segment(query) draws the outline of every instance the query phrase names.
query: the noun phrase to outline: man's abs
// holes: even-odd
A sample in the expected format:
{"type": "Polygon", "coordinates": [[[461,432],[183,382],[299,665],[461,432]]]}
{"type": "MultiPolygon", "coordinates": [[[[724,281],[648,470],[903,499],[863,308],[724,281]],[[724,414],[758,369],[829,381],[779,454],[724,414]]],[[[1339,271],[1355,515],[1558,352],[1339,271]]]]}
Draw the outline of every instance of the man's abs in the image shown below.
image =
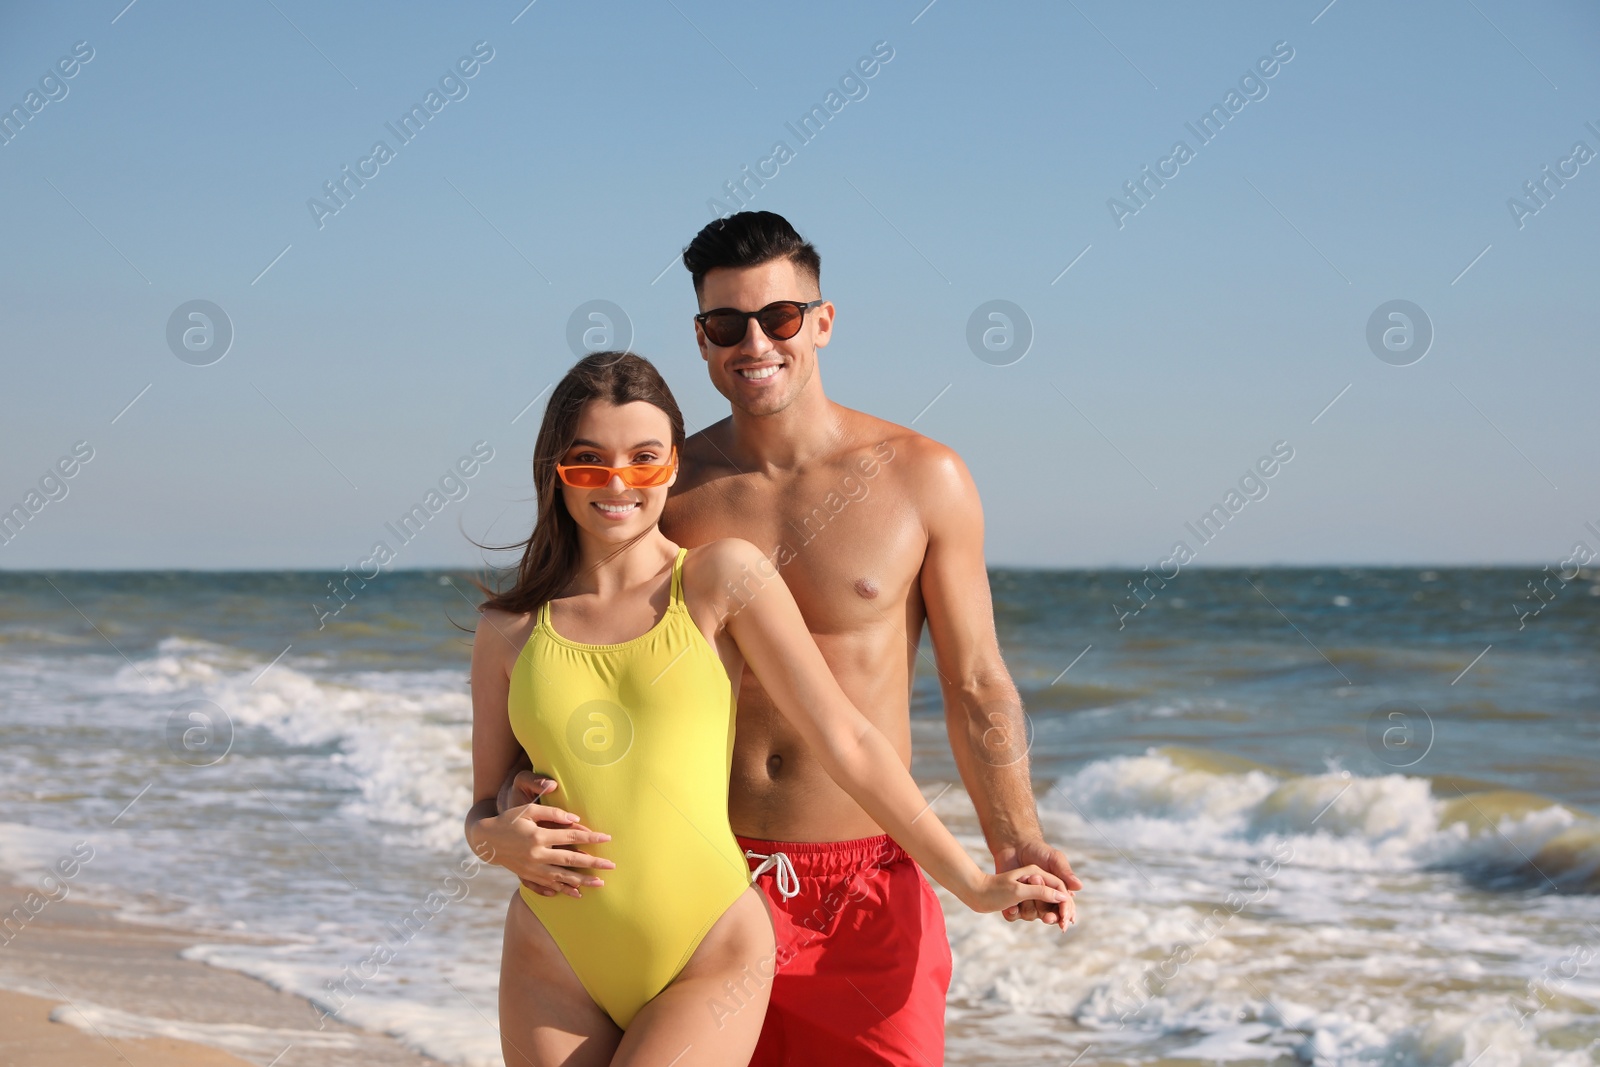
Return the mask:
{"type": "MultiPolygon", "coordinates": [[[[771,703],[748,672],[741,687],[729,798],[730,823],[736,835],[771,840],[803,842],[841,841],[877,835],[884,832],[830,775],[786,718],[771,703]]],[[[902,689],[886,717],[869,715],[909,764],[909,724],[905,693],[902,689]]]]}

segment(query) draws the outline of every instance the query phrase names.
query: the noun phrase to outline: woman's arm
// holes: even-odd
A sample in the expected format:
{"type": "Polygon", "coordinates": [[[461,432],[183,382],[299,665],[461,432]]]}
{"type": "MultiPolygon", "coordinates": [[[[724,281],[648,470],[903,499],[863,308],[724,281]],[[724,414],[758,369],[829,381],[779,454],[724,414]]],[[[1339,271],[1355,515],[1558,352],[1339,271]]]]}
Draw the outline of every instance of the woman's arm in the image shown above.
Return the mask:
{"type": "Polygon", "coordinates": [[[466,817],[464,832],[470,847],[482,860],[510,869],[530,888],[548,896],[557,891],[581,897],[580,886],[601,886],[603,881],[583,868],[614,869],[613,862],[565,847],[607,841],[610,836],[577,826],[578,815],[538,803],[524,804],[497,814],[496,798],[505,777],[522,750],[510,727],[508,708],[510,674],[527,627],[517,625],[515,616],[492,610],[483,613],[474,639],[471,674],[473,713],[472,749],[474,802],[466,817]]]}
{"type": "MultiPolygon", "coordinates": [[[[751,595],[747,589],[725,605],[724,627],[780,711],[792,722],[832,778],[939,883],[976,911],[999,911],[1026,899],[1062,903],[1069,899],[1061,880],[1033,865],[994,875],[983,873],[932,811],[888,739],[858,711],[834,679],[785,583],[776,574],[751,595]]],[[[730,538],[704,547],[718,589],[771,572],[771,565],[751,543],[730,538]]]]}

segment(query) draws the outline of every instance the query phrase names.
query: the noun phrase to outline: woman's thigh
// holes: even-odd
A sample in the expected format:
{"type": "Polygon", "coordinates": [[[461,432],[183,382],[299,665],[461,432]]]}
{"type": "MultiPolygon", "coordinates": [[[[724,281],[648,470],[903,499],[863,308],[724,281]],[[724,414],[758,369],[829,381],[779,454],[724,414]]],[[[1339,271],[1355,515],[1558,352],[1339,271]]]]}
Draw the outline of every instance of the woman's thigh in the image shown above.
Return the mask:
{"type": "Polygon", "coordinates": [[[706,935],[679,976],[636,1014],[616,1051],[613,1067],[687,1067],[746,1064],[757,1043],[766,1011],[775,962],[775,945],[772,921],[761,891],[753,887],[743,893],[706,935]]]}
{"type": "Polygon", "coordinates": [[[587,993],[552,937],[517,893],[512,894],[506,920],[499,991],[500,1035],[506,1067],[601,1067],[609,1063],[623,1033],[587,993]]]}

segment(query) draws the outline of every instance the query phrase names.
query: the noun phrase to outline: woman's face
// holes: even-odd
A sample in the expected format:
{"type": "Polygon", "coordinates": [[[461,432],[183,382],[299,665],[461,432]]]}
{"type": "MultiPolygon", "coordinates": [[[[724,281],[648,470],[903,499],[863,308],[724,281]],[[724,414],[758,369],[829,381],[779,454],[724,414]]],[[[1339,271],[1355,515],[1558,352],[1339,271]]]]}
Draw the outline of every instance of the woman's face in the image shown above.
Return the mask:
{"type": "MultiPolygon", "coordinates": [[[[673,453],[671,423],[662,409],[641,400],[617,406],[602,400],[589,401],[578,419],[574,443],[559,461],[562,465],[587,464],[621,468],[637,464],[659,465],[668,463],[673,453]]],[[[659,521],[670,487],[676,479],[676,472],[661,486],[638,488],[629,487],[615,474],[606,485],[595,489],[576,488],[563,482],[558,484],[570,515],[582,530],[605,541],[620,543],[652,527],[659,521]]]]}

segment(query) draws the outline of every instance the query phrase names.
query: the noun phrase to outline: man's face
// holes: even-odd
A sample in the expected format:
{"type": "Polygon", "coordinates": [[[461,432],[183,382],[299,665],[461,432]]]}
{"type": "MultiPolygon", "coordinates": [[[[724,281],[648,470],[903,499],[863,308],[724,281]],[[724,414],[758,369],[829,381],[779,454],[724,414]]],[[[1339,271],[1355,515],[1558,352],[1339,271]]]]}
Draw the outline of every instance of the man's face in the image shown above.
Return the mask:
{"type": "MultiPolygon", "coordinates": [[[[794,402],[815,373],[817,351],[830,341],[834,306],[828,302],[807,311],[799,333],[784,341],[768,337],[755,319],[749,320],[743,340],[730,347],[712,345],[697,322],[697,341],[715,387],[736,408],[754,416],[778,413],[794,402]]],[[[821,296],[815,282],[797,272],[792,260],[781,258],[748,268],[718,268],[708,272],[702,281],[700,307],[702,312],[723,307],[755,312],[770,303],[785,300],[808,302],[821,296]]]]}

